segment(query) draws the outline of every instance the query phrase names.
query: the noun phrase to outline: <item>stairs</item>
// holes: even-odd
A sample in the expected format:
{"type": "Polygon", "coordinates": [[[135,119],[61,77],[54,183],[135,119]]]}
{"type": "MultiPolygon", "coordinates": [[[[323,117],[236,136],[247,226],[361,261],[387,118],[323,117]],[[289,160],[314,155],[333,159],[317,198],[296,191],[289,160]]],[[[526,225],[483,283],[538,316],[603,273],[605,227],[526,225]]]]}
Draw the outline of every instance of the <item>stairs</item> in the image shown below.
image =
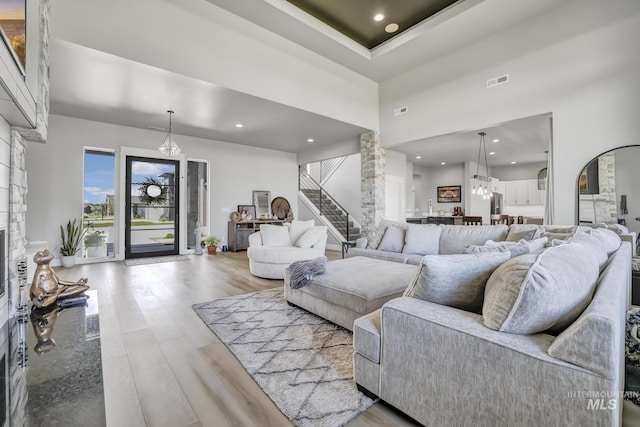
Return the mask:
{"type": "Polygon", "coordinates": [[[310,189],[304,188],[300,190],[316,207],[320,212],[336,229],[343,237],[346,240],[352,241],[360,237],[360,230],[349,217],[348,214],[337,205],[320,189],[310,189]],[[347,221],[348,223],[348,231],[347,228],[347,221]]]}

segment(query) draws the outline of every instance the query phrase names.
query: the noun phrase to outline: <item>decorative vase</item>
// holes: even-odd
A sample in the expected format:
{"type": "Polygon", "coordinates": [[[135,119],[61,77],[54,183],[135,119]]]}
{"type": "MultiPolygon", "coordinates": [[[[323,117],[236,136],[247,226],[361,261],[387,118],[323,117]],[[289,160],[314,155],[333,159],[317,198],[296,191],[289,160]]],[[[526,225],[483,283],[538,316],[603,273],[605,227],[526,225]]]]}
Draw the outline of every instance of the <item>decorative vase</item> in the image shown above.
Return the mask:
{"type": "Polygon", "coordinates": [[[216,254],[217,252],[217,246],[208,246],[207,248],[208,254],[216,254]]]}
{"type": "Polygon", "coordinates": [[[66,268],[72,267],[74,266],[76,262],[75,259],[75,255],[71,256],[61,256],[61,258],[62,266],[66,268]]]}

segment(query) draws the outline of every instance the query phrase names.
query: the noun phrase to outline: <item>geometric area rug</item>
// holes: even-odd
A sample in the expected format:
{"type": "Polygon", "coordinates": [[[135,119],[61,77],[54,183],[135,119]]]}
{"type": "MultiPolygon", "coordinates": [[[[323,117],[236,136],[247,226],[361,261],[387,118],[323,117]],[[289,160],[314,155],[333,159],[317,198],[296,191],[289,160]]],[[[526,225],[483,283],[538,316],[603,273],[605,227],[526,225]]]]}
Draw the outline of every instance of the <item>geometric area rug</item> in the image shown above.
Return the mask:
{"type": "Polygon", "coordinates": [[[326,320],[286,303],[282,288],[277,288],[192,305],[194,310],[204,322],[232,352],[257,383],[289,420],[296,426],[342,426],[375,403],[374,401],[358,391],[354,382],[352,362],[353,352],[351,332],[326,320]]]}

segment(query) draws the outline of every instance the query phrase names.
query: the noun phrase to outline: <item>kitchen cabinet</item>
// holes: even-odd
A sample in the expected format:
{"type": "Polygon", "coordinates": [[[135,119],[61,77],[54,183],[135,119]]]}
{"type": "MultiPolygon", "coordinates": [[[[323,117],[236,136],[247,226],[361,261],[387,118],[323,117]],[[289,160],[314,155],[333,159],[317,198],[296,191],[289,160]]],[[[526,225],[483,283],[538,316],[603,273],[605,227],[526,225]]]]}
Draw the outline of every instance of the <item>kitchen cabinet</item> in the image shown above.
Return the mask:
{"type": "Polygon", "coordinates": [[[521,180],[519,181],[503,181],[505,188],[505,205],[544,205],[544,190],[538,190],[537,180],[521,180]]]}

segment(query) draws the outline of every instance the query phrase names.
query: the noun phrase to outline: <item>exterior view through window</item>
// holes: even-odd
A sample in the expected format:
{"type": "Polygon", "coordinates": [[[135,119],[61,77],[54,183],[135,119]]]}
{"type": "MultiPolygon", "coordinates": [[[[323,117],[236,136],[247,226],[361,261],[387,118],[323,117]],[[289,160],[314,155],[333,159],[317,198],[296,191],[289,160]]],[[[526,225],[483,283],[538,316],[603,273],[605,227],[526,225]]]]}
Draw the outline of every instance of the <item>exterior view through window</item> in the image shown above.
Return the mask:
{"type": "Polygon", "coordinates": [[[114,238],[115,234],[114,223],[114,195],[115,173],[115,153],[111,152],[85,149],[84,158],[84,186],[83,223],[85,231],[82,256],[86,258],[101,258],[114,256],[114,238]]]}

